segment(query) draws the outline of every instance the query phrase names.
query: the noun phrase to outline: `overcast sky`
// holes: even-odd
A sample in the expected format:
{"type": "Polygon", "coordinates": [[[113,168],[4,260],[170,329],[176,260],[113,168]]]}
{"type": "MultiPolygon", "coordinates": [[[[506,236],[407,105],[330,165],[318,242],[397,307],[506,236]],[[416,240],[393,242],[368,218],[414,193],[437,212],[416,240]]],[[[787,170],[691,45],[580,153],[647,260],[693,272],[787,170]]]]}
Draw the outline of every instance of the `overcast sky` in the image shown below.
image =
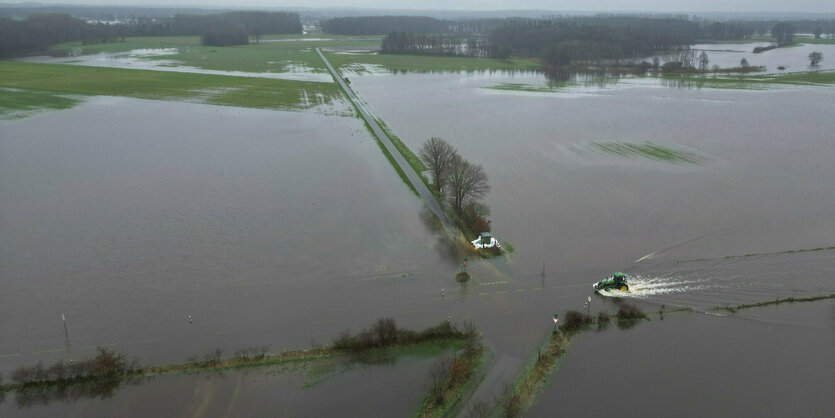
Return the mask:
{"type": "MultiPolygon", "coordinates": [[[[528,9],[566,11],[617,11],[706,12],[710,11],[725,12],[835,12],[835,0],[586,0],[582,1],[572,0],[168,0],[39,0],[46,4],[102,5],[192,6],[237,7],[345,7],[388,9],[441,9],[464,10],[519,10],[528,9]]],[[[0,0],[4,4],[15,0],[0,0]]]]}

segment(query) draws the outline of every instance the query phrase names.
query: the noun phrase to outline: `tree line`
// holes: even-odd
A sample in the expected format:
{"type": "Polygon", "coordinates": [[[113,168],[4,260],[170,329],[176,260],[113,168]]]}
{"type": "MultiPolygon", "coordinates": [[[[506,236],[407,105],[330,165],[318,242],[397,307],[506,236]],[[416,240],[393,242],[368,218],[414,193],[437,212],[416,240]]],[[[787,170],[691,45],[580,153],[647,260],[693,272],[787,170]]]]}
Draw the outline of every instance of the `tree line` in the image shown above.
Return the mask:
{"type": "Polygon", "coordinates": [[[323,31],[333,34],[350,35],[380,35],[392,32],[431,33],[485,33],[504,24],[504,19],[439,19],[423,16],[361,16],[359,17],[342,17],[334,18],[320,22],[323,31]]]}
{"type": "Polygon", "coordinates": [[[252,36],[257,43],[263,34],[301,33],[302,29],[298,13],[276,12],[243,12],[197,15],[178,14],[171,17],[127,19],[114,24],[90,23],[66,14],[50,14],[32,15],[22,20],[0,18],[0,56],[11,56],[42,51],[53,44],[72,41],[81,41],[85,43],[104,43],[122,40],[127,36],[207,36],[211,39],[220,39],[222,44],[229,44],[233,39],[240,44],[242,39],[241,34],[248,37],[252,36]]]}
{"type": "Polygon", "coordinates": [[[443,56],[454,56],[485,57],[489,56],[489,50],[485,38],[472,34],[464,38],[455,35],[396,32],[392,31],[383,39],[380,52],[384,54],[438,55],[443,56]]]}

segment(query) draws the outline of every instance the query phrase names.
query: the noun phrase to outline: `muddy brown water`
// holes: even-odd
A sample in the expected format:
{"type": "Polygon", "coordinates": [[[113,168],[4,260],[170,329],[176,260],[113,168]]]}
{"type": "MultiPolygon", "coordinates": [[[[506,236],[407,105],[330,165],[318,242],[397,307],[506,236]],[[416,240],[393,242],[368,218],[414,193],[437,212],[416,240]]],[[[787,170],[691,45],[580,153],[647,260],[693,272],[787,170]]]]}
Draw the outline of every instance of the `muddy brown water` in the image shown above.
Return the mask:
{"type": "MultiPolygon", "coordinates": [[[[0,369],[5,375],[22,364],[91,355],[94,345],[106,344],[148,363],[172,362],[219,347],[230,353],[241,347],[269,344],[273,351],[326,343],[341,330],[360,328],[380,316],[394,316],[403,327],[422,328],[446,319],[475,321],[495,355],[475,399],[486,399],[518,373],[550,327],[552,313],[581,308],[594,282],[617,269],[633,274],[643,287],[626,298],[645,307],[686,306],[703,311],[716,306],[833,292],[833,251],[787,252],[835,245],[835,174],[830,163],[835,153],[835,94],[831,89],[803,88],[758,92],[635,87],[591,91],[565,95],[491,91],[482,87],[542,76],[474,73],[470,74],[407,74],[352,77],[352,85],[375,113],[414,150],[433,134],[446,138],[469,160],[484,165],[493,188],[488,198],[496,237],[516,249],[508,259],[470,263],[473,282],[462,286],[453,282],[458,266],[423,221],[420,204],[393,171],[358,119],[112,98],[96,98],[77,108],[0,123],[0,369]],[[677,164],[597,152],[594,141],[652,142],[704,156],[700,164],[677,164]],[[69,346],[59,315],[69,316],[69,346]]],[[[706,319],[683,320],[699,322],[698,333],[720,340],[734,338],[734,326],[710,328],[706,319]]],[[[636,341],[629,348],[673,365],[672,354],[636,341]]],[[[649,391],[671,378],[649,369],[644,373],[649,391]]],[[[220,388],[205,400],[235,391],[235,378],[209,384],[220,388]]],[[[723,396],[708,413],[749,405],[723,396]]],[[[252,383],[241,387],[257,403],[269,397],[252,383]]],[[[622,333],[649,332],[659,340],[667,329],[648,326],[622,333]]],[[[612,309],[611,299],[594,297],[591,310],[612,309]]],[[[195,387],[189,378],[172,378],[179,391],[195,387]]],[[[402,369],[411,379],[424,381],[426,370],[402,369]]],[[[770,392],[749,391],[751,400],[770,392]]],[[[385,409],[395,416],[410,408],[385,409]]],[[[730,358],[744,355],[731,349],[730,358]]]]}

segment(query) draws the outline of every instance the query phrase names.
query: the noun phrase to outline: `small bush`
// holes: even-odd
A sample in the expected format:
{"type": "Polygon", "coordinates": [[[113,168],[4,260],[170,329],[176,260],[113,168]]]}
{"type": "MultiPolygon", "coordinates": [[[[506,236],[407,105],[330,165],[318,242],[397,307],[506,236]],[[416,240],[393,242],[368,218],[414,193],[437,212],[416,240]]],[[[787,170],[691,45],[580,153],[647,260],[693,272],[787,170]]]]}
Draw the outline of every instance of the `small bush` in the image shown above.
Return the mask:
{"type": "Polygon", "coordinates": [[[466,282],[470,280],[470,275],[466,272],[460,272],[456,275],[455,279],[457,282],[462,283],[466,282]]]}
{"type": "Polygon", "coordinates": [[[620,329],[627,329],[633,327],[641,320],[648,317],[634,305],[622,304],[619,309],[616,315],[617,324],[620,329]]]}
{"type": "Polygon", "coordinates": [[[591,323],[591,320],[583,313],[576,311],[571,310],[566,312],[563,318],[563,322],[559,329],[568,334],[575,333],[584,329],[591,323]]]}
{"type": "Polygon", "coordinates": [[[602,330],[606,328],[608,325],[610,321],[610,319],[609,315],[604,312],[599,312],[596,319],[598,330],[602,330]]]}

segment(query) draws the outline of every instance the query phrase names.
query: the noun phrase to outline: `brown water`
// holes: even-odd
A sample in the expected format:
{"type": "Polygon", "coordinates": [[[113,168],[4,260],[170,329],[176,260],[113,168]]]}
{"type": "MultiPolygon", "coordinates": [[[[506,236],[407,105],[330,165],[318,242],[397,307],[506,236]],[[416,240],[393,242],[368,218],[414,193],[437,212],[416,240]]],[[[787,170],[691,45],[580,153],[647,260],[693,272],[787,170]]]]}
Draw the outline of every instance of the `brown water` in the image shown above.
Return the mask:
{"type": "MultiPolygon", "coordinates": [[[[0,123],[0,368],[5,374],[24,363],[89,355],[97,344],[107,344],[147,363],[178,361],[220,346],[228,353],[245,346],[269,344],[273,351],[326,343],[342,329],[363,327],[379,316],[392,316],[405,327],[422,328],[446,319],[475,321],[496,356],[476,397],[484,400],[518,373],[550,326],[552,313],[581,308],[594,282],[618,269],[638,277],[643,287],[629,298],[652,310],[662,304],[708,310],[713,306],[834,292],[835,258],[831,250],[797,253],[783,251],[835,246],[835,172],[830,164],[835,154],[835,92],[826,88],[751,92],[632,87],[565,95],[491,91],[483,87],[543,76],[474,73],[470,74],[411,74],[352,77],[352,85],[378,116],[413,149],[434,134],[448,139],[467,159],[485,166],[493,190],[488,198],[497,239],[516,248],[508,259],[470,263],[473,282],[460,286],[453,281],[458,264],[422,221],[421,204],[404,186],[358,119],[99,97],[78,108],[0,123]],[[651,142],[699,154],[700,164],[677,164],[590,151],[601,141],[651,142]],[[60,314],[68,314],[70,339],[66,342],[60,314]]],[[[204,387],[186,377],[170,379],[170,386],[143,385],[118,392],[164,393],[204,387]]],[[[645,339],[630,340],[629,347],[667,364],[679,358],[645,339]]],[[[255,403],[270,405],[273,394],[247,382],[240,390],[255,403]]],[[[699,335],[727,341],[739,333],[736,327],[700,327],[699,335]]],[[[749,404],[728,397],[705,406],[711,415],[749,404]]],[[[237,377],[206,384],[235,392],[237,377]]],[[[668,378],[649,368],[643,376],[660,386],[668,378]]],[[[635,329],[663,340],[665,330],[649,326],[635,329]]],[[[422,382],[426,371],[403,369],[402,375],[422,382]]],[[[392,383],[378,390],[399,400],[402,393],[392,383]]],[[[379,410],[385,415],[403,415],[401,404],[379,410]]],[[[602,296],[592,301],[592,311],[610,306],[602,296]]],[[[113,402],[91,415],[112,415],[113,402]]],[[[826,387],[822,377],[810,374],[811,383],[826,387]]],[[[349,374],[346,385],[368,383],[349,374]]],[[[338,410],[361,415],[360,406],[338,410]]],[[[752,400],[769,392],[748,391],[752,400]]],[[[786,356],[804,354],[788,346],[786,356]]],[[[730,350],[732,360],[745,353],[730,350]]]]}
{"type": "Polygon", "coordinates": [[[670,315],[663,321],[656,320],[626,331],[616,329],[582,335],[574,340],[552,383],[528,415],[534,417],[615,415],[629,417],[668,415],[684,417],[723,416],[759,417],[783,417],[788,416],[829,417],[835,405],[832,395],[834,360],[831,354],[835,341],[835,302],[825,301],[816,304],[782,305],[741,312],[733,317],[716,317],[694,314],[670,315]]]}

